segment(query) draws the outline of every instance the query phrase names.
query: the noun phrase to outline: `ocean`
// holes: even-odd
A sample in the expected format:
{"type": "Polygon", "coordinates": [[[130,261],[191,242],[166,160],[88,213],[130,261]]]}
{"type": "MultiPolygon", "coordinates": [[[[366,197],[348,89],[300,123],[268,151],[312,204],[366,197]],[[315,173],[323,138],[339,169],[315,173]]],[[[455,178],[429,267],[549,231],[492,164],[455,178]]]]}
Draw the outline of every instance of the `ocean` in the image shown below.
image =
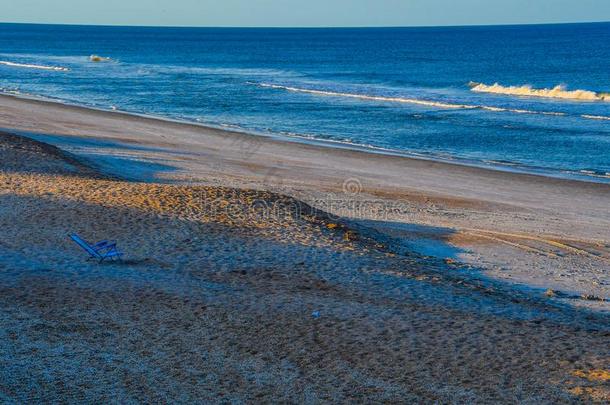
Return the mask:
{"type": "Polygon", "coordinates": [[[610,23],[587,24],[430,28],[286,29],[116,27],[0,24],[0,90],[5,93],[181,120],[256,134],[286,137],[338,147],[365,148],[375,152],[397,154],[555,176],[610,182],[610,93],[610,23]]]}

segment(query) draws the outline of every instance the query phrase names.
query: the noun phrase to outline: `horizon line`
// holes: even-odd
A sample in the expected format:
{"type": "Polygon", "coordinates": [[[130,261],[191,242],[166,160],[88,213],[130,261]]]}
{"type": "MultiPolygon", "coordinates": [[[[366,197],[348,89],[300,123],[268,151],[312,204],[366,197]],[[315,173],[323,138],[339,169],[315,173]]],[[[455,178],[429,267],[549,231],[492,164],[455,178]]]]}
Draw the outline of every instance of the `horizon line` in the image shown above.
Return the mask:
{"type": "Polygon", "coordinates": [[[605,24],[610,23],[610,19],[601,21],[556,22],[524,23],[509,23],[487,24],[461,24],[453,25],[449,24],[435,25],[366,25],[340,26],[256,26],[204,25],[199,26],[193,25],[152,25],[138,24],[134,25],[116,24],[99,24],[77,23],[52,23],[30,22],[22,22],[0,21],[0,24],[11,25],[31,25],[93,27],[112,27],[135,28],[202,28],[225,29],[368,29],[391,28],[457,28],[480,27],[501,27],[524,26],[569,25],[596,24],[605,24]]]}

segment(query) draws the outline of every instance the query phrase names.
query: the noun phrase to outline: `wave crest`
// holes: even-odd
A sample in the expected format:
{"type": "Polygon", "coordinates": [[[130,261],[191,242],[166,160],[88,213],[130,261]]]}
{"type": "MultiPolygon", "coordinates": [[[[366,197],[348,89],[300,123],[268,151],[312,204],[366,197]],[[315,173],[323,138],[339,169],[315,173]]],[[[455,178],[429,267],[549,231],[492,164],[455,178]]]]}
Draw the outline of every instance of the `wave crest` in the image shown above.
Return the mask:
{"type": "MultiPolygon", "coordinates": [[[[293,87],[282,85],[266,83],[256,83],[250,82],[250,83],[261,87],[322,96],[342,97],[366,100],[389,102],[414,104],[447,109],[464,109],[481,110],[495,112],[504,112],[520,114],[528,114],[552,116],[569,116],[570,114],[564,112],[532,110],[483,105],[455,104],[444,102],[429,100],[399,97],[389,97],[349,93],[293,87]]],[[[610,116],[606,116],[582,114],[576,116],[584,119],[597,120],[610,120],[610,116]]],[[[605,100],[610,101],[610,95],[606,95],[605,100]]]]}
{"type": "Polygon", "coordinates": [[[609,116],[589,115],[585,114],[581,116],[584,118],[595,120],[610,120],[610,116],[609,116]]]}
{"type": "Polygon", "coordinates": [[[308,89],[265,83],[257,84],[262,87],[285,90],[288,91],[302,93],[325,96],[353,98],[357,99],[366,100],[389,102],[413,104],[448,109],[466,109],[473,110],[477,109],[495,112],[509,112],[523,114],[535,114],[563,116],[566,113],[558,112],[537,111],[521,109],[509,108],[481,105],[475,105],[452,103],[438,101],[400,97],[388,97],[359,94],[336,92],[321,90],[308,89]]]}
{"type": "Polygon", "coordinates": [[[357,99],[366,100],[391,102],[415,104],[433,107],[452,109],[473,109],[479,106],[475,106],[462,104],[453,104],[442,102],[400,97],[389,97],[358,94],[338,92],[319,90],[299,88],[287,86],[264,83],[258,84],[262,87],[285,90],[287,91],[317,95],[337,97],[353,98],[357,99]]]}
{"type": "Polygon", "coordinates": [[[610,101],[610,94],[606,93],[598,93],[587,90],[567,90],[566,86],[560,85],[550,89],[546,88],[542,89],[536,89],[529,85],[517,86],[504,86],[497,83],[490,85],[474,82],[469,83],[472,91],[477,92],[510,95],[536,97],[595,101],[610,101]]]}
{"type": "Polygon", "coordinates": [[[44,70],[63,71],[69,71],[70,69],[63,67],[55,66],[51,66],[31,64],[26,64],[7,61],[0,61],[0,65],[3,65],[13,67],[24,68],[44,70]]]}

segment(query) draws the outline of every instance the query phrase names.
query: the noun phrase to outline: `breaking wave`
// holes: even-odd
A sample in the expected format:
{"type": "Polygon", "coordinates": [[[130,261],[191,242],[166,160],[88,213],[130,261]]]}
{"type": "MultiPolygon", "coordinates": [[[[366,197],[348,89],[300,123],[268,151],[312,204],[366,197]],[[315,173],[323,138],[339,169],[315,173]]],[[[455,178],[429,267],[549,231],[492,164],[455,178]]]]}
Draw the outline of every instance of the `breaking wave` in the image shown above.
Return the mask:
{"type": "Polygon", "coordinates": [[[451,109],[475,109],[496,112],[508,112],[524,114],[536,114],[562,116],[567,114],[560,112],[551,112],[509,108],[480,105],[475,105],[452,103],[410,98],[377,96],[319,90],[299,88],[274,84],[262,83],[258,83],[262,87],[285,90],[288,91],[325,96],[353,98],[357,99],[377,101],[392,102],[414,104],[432,107],[451,109]]]}
{"type": "MultiPolygon", "coordinates": [[[[576,115],[563,112],[530,110],[524,109],[500,107],[483,105],[475,105],[452,103],[410,98],[378,96],[320,90],[302,88],[266,83],[250,83],[256,84],[262,87],[315,95],[335,97],[342,97],[366,100],[402,103],[414,104],[432,107],[451,109],[465,109],[482,110],[494,112],[507,112],[519,114],[528,114],[554,116],[576,116],[584,119],[597,120],[610,120],[610,116],[591,115],[587,114],[576,115]]],[[[610,95],[608,95],[606,99],[610,102],[610,95]]]]}
{"type": "Polygon", "coordinates": [[[26,64],[7,61],[0,61],[0,65],[3,65],[13,67],[24,68],[44,70],[61,71],[69,71],[70,69],[63,67],[55,66],[51,66],[31,64],[26,64]]]}
{"type": "Polygon", "coordinates": [[[280,85],[261,83],[260,86],[262,87],[286,90],[287,91],[326,96],[354,98],[365,100],[380,101],[404,103],[415,104],[427,106],[451,109],[471,109],[478,108],[477,106],[461,104],[456,104],[441,102],[418,99],[397,97],[393,97],[377,96],[357,94],[308,89],[280,85]]]}
{"type": "Polygon", "coordinates": [[[595,120],[610,120],[610,116],[609,116],[589,115],[586,114],[582,115],[583,118],[595,120]]]}
{"type": "Polygon", "coordinates": [[[564,85],[559,85],[552,88],[536,89],[529,85],[517,86],[503,86],[497,83],[490,85],[474,82],[468,83],[473,92],[489,93],[522,96],[549,98],[567,99],[572,100],[603,101],[610,101],[610,93],[598,93],[586,90],[568,90],[564,85]]]}

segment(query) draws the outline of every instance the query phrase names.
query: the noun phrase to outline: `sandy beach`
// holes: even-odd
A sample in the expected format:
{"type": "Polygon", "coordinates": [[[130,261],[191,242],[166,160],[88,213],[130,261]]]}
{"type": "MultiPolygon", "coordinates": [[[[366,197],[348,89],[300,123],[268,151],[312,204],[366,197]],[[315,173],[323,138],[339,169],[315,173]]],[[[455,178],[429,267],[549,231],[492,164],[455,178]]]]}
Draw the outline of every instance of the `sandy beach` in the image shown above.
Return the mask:
{"type": "Polygon", "coordinates": [[[250,135],[151,118],[0,96],[0,291],[1,297],[0,400],[21,402],[90,401],[356,402],[527,403],[609,402],[610,186],[378,154],[250,135]],[[116,239],[126,255],[125,262],[100,265],[89,261],[66,236],[73,231],[90,240],[116,239]]]}
{"type": "MultiPolygon", "coordinates": [[[[558,179],[348,150],[243,134],[193,125],[9,97],[0,97],[0,127],[58,147],[74,154],[105,174],[135,181],[206,185],[272,191],[289,196],[346,219],[352,219],[355,226],[383,234],[392,240],[397,249],[468,263],[486,276],[519,286],[556,290],[567,296],[610,298],[610,185],[558,179]]],[[[606,302],[595,300],[570,300],[571,304],[610,309],[606,302]]]]}

